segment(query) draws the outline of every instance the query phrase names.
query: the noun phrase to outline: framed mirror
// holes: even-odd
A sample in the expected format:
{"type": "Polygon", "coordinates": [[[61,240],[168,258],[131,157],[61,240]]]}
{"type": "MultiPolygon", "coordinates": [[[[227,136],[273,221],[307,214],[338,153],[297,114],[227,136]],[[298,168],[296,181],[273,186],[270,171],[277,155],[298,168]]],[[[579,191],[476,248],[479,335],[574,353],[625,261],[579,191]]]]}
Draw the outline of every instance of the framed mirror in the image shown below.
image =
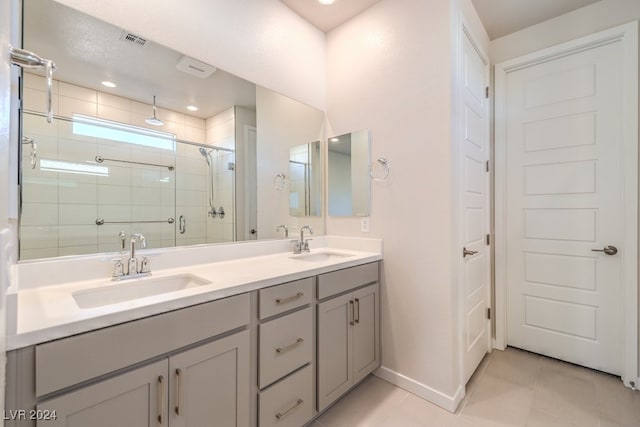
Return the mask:
{"type": "Polygon", "coordinates": [[[322,216],[322,154],[320,140],[306,144],[298,145],[290,149],[289,164],[289,207],[291,216],[299,217],[322,216]]]}
{"type": "Polygon", "coordinates": [[[370,216],[370,177],[369,173],[370,157],[370,150],[369,131],[365,129],[330,138],[328,142],[328,216],[370,216]]]}
{"type": "MultiPolygon", "coordinates": [[[[324,140],[322,112],[156,43],[133,31],[119,28],[51,0],[24,0],[23,47],[56,62],[53,89],[54,123],[45,122],[46,86],[42,73],[24,71],[22,81],[20,256],[21,260],[121,251],[123,242],[133,233],[144,233],[149,248],[219,243],[282,237],[273,231],[273,224],[290,224],[289,197],[271,197],[274,170],[288,172],[289,148],[309,141],[324,140]],[[296,127],[290,123],[300,117],[296,127]]],[[[314,225],[317,233],[323,234],[323,222],[314,225]]]]}

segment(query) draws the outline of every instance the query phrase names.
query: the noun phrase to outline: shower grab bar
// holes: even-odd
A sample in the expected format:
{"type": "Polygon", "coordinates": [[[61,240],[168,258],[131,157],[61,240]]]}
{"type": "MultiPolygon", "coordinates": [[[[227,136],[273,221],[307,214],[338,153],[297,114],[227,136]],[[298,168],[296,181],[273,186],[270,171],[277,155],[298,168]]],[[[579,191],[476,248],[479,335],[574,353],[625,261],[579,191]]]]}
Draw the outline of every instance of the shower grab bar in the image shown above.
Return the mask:
{"type": "Polygon", "coordinates": [[[44,68],[47,85],[46,117],[48,123],[52,123],[53,119],[52,100],[53,74],[57,69],[56,63],[49,59],[45,59],[30,51],[24,49],[12,47],[10,44],[9,49],[11,64],[23,68],[40,69],[44,68]]]}
{"type": "Polygon", "coordinates": [[[176,168],[172,165],[167,165],[151,163],[132,161],[116,159],[106,158],[100,156],[96,156],[94,160],[98,163],[102,163],[105,161],[107,161],[125,163],[150,166],[155,166],[159,167],[166,168],[171,171],[172,171],[176,168]]]}
{"type": "Polygon", "coordinates": [[[143,223],[167,223],[172,224],[176,221],[175,220],[174,218],[169,218],[166,220],[158,220],[136,221],[106,221],[102,218],[98,218],[95,220],[95,224],[99,226],[106,224],[127,224],[134,223],[138,224],[143,223]]]}

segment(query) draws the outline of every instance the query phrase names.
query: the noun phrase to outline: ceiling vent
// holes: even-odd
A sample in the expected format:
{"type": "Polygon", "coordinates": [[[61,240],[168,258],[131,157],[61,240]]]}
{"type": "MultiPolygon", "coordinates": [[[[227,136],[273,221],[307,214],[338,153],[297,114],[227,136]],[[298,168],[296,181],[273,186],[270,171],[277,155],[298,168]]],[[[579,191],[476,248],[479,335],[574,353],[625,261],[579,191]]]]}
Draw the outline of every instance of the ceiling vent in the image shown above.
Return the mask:
{"type": "Polygon", "coordinates": [[[187,56],[183,56],[176,65],[176,68],[181,71],[200,78],[205,79],[212,75],[216,70],[216,68],[210,65],[187,56]]]}
{"type": "Polygon", "coordinates": [[[147,43],[146,39],[132,33],[125,31],[123,31],[120,37],[120,40],[139,47],[143,47],[147,43]]]}

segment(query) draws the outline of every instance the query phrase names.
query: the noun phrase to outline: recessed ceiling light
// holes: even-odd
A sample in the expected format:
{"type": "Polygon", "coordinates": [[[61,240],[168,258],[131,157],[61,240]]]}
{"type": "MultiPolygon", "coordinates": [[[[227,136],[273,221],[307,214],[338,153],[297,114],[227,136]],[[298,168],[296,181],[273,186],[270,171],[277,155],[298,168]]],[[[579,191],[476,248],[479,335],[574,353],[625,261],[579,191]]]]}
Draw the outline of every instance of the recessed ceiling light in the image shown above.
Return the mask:
{"type": "Polygon", "coordinates": [[[333,142],[338,142],[340,141],[339,138],[331,138],[330,141],[333,142]]]}
{"type": "Polygon", "coordinates": [[[334,0],[318,0],[318,2],[324,5],[330,5],[334,3],[336,1],[334,0]]]}
{"type": "Polygon", "coordinates": [[[102,81],[101,84],[106,87],[111,88],[115,88],[116,86],[116,84],[110,81],[102,81]]]}
{"type": "Polygon", "coordinates": [[[189,111],[198,111],[198,107],[191,105],[190,105],[186,107],[189,111]]]}

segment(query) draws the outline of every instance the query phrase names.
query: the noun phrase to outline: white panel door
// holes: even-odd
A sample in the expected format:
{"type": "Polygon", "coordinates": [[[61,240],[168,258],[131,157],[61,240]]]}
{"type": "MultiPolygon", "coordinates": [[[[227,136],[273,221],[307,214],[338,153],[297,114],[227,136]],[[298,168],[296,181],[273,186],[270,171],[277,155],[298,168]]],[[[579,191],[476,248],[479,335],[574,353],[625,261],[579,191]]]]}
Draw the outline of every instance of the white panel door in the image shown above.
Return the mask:
{"type": "Polygon", "coordinates": [[[460,150],[461,190],[461,202],[462,246],[459,254],[463,258],[464,328],[464,367],[465,383],[467,382],[489,349],[490,331],[490,322],[485,314],[489,305],[489,268],[490,252],[485,240],[489,229],[488,219],[489,193],[489,175],[486,170],[485,165],[489,158],[488,129],[488,100],[485,93],[488,77],[488,66],[465,33],[463,41],[462,68],[462,114],[463,126],[460,150]]]}
{"type": "Polygon", "coordinates": [[[622,101],[622,46],[618,41],[568,54],[510,72],[506,81],[506,132],[507,344],[614,374],[621,374],[621,257],[592,250],[622,245],[622,135],[620,118],[622,101]]]}

